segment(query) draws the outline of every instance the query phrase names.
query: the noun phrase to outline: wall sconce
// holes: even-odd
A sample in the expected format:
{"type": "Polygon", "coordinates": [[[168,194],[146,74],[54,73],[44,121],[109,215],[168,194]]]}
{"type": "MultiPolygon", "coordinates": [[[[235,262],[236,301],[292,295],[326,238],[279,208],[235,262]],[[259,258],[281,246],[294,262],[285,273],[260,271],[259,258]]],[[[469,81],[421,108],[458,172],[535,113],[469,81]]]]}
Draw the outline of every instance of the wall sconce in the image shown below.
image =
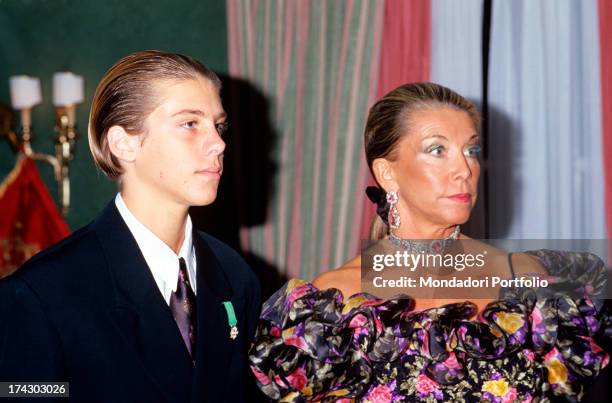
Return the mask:
{"type": "MultiPolygon", "coordinates": [[[[62,214],[66,218],[70,205],[70,191],[69,162],[74,158],[75,142],[77,137],[76,126],[76,105],[83,102],[83,78],[69,72],[54,73],[53,80],[53,103],[56,112],[55,135],[55,155],[34,152],[31,145],[33,134],[31,122],[31,114],[32,108],[42,102],[40,79],[26,76],[14,76],[9,79],[12,108],[20,112],[21,128],[21,140],[7,127],[2,130],[7,136],[15,148],[21,151],[30,158],[47,162],[53,167],[55,178],[58,184],[58,191],[62,214]]],[[[2,126],[6,126],[6,116],[2,126]]]]}

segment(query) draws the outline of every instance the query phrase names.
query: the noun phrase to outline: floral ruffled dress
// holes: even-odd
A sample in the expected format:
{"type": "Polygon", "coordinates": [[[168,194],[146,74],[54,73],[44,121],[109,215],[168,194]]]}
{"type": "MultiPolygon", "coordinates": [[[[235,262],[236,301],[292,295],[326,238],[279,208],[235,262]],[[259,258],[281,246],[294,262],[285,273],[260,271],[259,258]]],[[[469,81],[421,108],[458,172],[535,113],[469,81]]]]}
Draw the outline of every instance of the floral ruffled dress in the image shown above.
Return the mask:
{"type": "MultiPolygon", "coordinates": [[[[325,402],[385,402],[438,401],[545,402],[562,396],[570,400],[580,400],[588,383],[608,364],[609,356],[595,341],[604,333],[610,318],[603,313],[601,300],[572,297],[552,290],[546,296],[527,289],[504,290],[503,299],[491,303],[477,316],[477,307],[471,302],[451,304],[421,311],[413,311],[414,301],[406,296],[383,301],[365,293],[357,294],[345,300],[337,289],[319,290],[309,283],[299,280],[291,280],[265,303],[254,343],[249,354],[251,368],[262,391],[272,400],[288,402],[320,401],[325,402]]],[[[599,258],[591,254],[541,250],[529,253],[536,257],[558,283],[590,284],[596,288],[604,286],[605,267],[599,258]]]]}

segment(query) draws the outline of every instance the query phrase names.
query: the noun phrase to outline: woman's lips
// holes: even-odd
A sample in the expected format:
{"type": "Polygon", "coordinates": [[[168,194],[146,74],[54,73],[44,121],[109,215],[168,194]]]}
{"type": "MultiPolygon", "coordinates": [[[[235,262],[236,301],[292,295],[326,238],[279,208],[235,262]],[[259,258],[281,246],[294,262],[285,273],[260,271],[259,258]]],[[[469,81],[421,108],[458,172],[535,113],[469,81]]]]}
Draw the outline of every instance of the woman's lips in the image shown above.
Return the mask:
{"type": "Polygon", "coordinates": [[[459,193],[461,194],[457,194],[449,196],[448,198],[454,201],[465,203],[466,203],[471,201],[471,195],[468,193],[459,193]]]}

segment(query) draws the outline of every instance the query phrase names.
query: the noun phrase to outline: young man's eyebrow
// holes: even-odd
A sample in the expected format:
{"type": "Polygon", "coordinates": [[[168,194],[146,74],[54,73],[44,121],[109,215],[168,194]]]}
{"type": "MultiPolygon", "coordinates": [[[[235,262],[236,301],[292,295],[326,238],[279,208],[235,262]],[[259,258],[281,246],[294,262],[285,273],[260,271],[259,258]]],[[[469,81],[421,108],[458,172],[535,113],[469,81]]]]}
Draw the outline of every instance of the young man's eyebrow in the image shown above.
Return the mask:
{"type": "Polygon", "coordinates": [[[185,109],[177,112],[172,115],[173,117],[176,116],[186,114],[193,114],[201,116],[205,116],[205,114],[202,110],[194,109],[185,109]]]}
{"type": "MultiPolygon", "coordinates": [[[[172,117],[180,115],[191,114],[201,116],[203,117],[207,115],[204,111],[197,109],[184,109],[172,114],[172,117]]],[[[221,112],[215,119],[215,120],[224,119],[228,116],[225,112],[221,112]]]]}

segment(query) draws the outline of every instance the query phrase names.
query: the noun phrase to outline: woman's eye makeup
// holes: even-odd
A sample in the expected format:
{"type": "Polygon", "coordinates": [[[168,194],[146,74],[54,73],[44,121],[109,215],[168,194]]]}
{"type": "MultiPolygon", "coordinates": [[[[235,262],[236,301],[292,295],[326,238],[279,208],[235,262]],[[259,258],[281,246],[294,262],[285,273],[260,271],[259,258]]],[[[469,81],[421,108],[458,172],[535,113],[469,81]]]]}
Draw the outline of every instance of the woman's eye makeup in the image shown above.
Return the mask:
{"type": "Polygon", "coordinates": [[[426,147],[425,152],[436,156],[442,155],[442,154],[445,150],[444,146],[440,144],[433,144],[426,147]]]}
{"type": "Polygon", "coordinates": [[[479,144],[474,144],[469,146],[465,149],[464,154],[469,157],[473,157],[476,158],[480,156],[482,149],[481,145],[479,144]]]}
{"type": "MultiPolygon", "coordinates": [[[[464,149],[463,154],[468,157],[477,158],[480,156],[482,148],[480,144],[473,144],[468,146],[464,149]]],[[[439,156],[443,155],[446,150],[446,146],[439,144],[433,144],[425,147],[425,153],[430,154],[435,156],[439,156]]]]}

